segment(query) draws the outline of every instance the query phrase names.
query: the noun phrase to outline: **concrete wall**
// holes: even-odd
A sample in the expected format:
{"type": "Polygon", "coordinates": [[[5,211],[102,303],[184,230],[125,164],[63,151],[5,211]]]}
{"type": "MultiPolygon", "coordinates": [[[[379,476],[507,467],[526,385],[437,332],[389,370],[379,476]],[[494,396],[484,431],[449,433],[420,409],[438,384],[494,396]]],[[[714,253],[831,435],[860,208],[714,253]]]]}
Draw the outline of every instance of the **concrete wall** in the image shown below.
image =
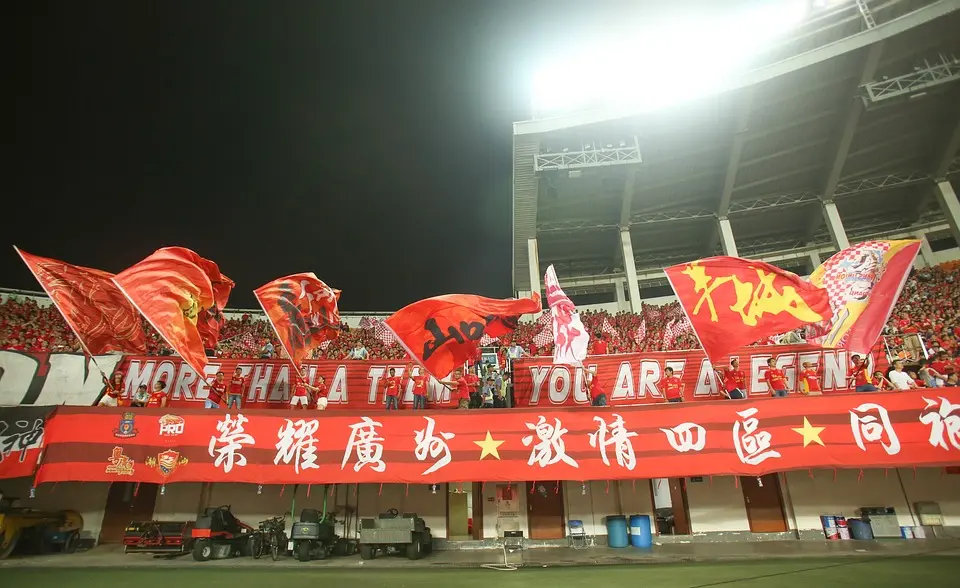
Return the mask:
{"type": "Polygon", "coordinates": [[[744,531],[750,531],[743,494],[734,476],[714,476],[712,480],[708,477],[704,477],[702,482],[688,482],[686,486],[692,533],[744,531]]]}

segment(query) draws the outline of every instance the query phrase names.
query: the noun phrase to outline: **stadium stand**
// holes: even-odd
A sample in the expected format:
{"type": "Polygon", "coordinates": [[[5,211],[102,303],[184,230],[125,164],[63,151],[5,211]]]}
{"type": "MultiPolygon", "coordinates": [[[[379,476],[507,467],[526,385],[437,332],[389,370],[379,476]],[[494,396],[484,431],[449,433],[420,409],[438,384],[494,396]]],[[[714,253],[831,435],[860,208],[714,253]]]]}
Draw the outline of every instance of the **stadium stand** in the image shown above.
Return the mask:
{"type": "MultiPolygon", "coordinates": [[[[904,346],[906,335],[918,333],[931,351],[944,351],[960,373],[960,262],[949,262],[938,266],[916,270],[911,274],[886,328],[892,346],[904,346]]],[[[582,319],[595,340],[599,337],[605,341],[608,353],[641,352],[694,349],[698,347],[696,337],[690,331],[671,332],[671,325],[680,325],[685,318],[677,301],[661,305],[645,305],[642,314],[627,312],[613,313],[603,310],[582,312],[582,319]]],[[[52,351],[80,351],[79,344],[54,306],[38,304],[35,298],[9,296],[0,306],[0,348],[35,352],[52,351]]],[[[216,355],[228,358],[253,358],[262,356],[264,347],[269,341],[282,357],[281,348],[267,321],[249,313],[225,321],[216,355]]],[[[374,359],[404,360],[406,354],[399,345],[394,344],[377,329],[375,320],[363,319],[364,327],[351,329],[344,324],[342,336],[315,355],[314,359],[341,359],[359,341],[374,359]]],[[[551,355],[550,325],[542,321],[523,322],[510,340],[518,342],[530,355],[551,355]]],[[[147,324],[149,354],[166,354],[162,341],[147,324]]]]}

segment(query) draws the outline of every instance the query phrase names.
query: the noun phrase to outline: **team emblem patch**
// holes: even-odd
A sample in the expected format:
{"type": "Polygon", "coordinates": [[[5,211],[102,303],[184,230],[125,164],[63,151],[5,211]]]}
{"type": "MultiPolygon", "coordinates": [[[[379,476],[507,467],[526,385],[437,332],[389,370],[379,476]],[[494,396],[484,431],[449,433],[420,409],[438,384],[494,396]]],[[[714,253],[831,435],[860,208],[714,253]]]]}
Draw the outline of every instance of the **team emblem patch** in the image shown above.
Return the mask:
{"type": "Polygon", "coordinates": [[[116,438],[130,438],[134,437],[138,434],[138,430],[135,427],[135,414],[132,412],[124,412],[121,417],[118,427],[113,432],[116,438]]]}

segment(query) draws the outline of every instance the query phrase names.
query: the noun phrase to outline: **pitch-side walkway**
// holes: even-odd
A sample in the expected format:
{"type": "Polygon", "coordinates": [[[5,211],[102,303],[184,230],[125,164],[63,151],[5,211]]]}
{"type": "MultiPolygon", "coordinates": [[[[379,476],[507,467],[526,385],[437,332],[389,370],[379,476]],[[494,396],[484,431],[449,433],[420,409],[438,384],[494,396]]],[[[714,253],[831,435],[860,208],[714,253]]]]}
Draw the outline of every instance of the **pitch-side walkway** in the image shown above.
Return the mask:
{"type": "MultiPolygon", "coordinates": [[[[602,547],[575,549],[561,547],[530,549],[506,554],[507,562],[522,567],[537,567],[706,562],[835,557],[898,557],[916,555],[934,555],[960,557],[960,539],[891,540],[866,541],[790,541],[735,543],[667,544],[647,550],[633,548],[617,549],[602,547]]],[[[0,562],[0,568],[24,567],[63,568],[105,567],[110,568],[224,566],[234,567],[249,566],[340,568],[473,568],[505,562],[502,550],[438,551],[416,562],[399,556],[385,556],[369,561],[363,561],[357,556],[332,558],[302,564],[291,557],[283,557],[275,563],[270,559],[235,558],[227,560],[196,562],[188,555],[171,559],[142,555],[125,555],[120,546],[101,546],[90,550],[69,555],[63,554],[15,557],[0,562]]]]}

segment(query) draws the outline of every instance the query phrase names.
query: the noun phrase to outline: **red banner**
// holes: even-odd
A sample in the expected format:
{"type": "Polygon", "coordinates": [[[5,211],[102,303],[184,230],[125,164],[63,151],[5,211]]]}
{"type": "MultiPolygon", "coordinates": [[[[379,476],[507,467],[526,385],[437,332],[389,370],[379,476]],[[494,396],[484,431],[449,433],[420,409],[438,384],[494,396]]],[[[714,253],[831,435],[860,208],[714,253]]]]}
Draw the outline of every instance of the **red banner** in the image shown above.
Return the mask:
{"type": "MultiPolygon", "coordinates": [[[[590,404],[583,370],[594,367],[611,406],[645,404],[665,402],[661,387],[664,369],[671,366],[684,385],[684,396],[687,401],[720,399],[720,385],[711,365],[701,351],[588,356],[582,368],[554,365],[549,357],[519,360],[514,367],[514,399],[516,407],[559,406],[585,406],[590,404]]],[[[767,346],[744,348],[735,355],[747,377],[746,388],[751,397],[768,396],[769,392],[763,377],[767,359],[773,357],[786,374],[789,391],[797,391],[797,373],[803,362],[812,361],[817,365],[824,393],[847,391],[847,377],[850,370],[848,353],[844,350],[823,349],[807,346],[767,346]]],[[[322,375],[328,388],[328,410],[363,410],[385,405],[384,386],[388,370],[393,367],[399,376],[405,375],[406,361],[324,361],[304,361],[309,383],[314,386],[322,375]]],[[[169,407],[201,406],[207,396],[208,386],[184,361],[174,357],[126,357],[116,368],[124,374],[124,397],[128,399],[142,383],[149,391],[155,382],[162,380],[168,383],[169,407]]],[[[247,379],[243,397],[244,408],[286,408],[289,402],[292,368],[288,360],[211,359],[205,373],[208,377],[221,370],[228,378],[238,366],[247,379]]],[[[431,377],[428,387],[428,408],[457,408],[448,389],[431,377]]],[[[401,391],[400,406],[404,410],[413,406],[413,383],[406,381],[401,391]]],[[[880,356],[876,369],[886,370],[886,360],[880,356]]]]}
{"type": "MultiPolygon", "coordinates": [[[[713,400],[721,397],[722,384],[714,371],[714,367],[701,350],[592,356],[585,360],[583,369],[552,365],[551,358],[533,358],[517,361],[514,365],[515,404],[520,407],[555,405],[590,405],[590,395],[586,388],[584,370],[595,367],[603,391],[607,394],[608,404],[615,406],[666,402],[661,385],[665,368],[671,367],[682,382],[686,401],[713,400]]],[[[770,396],[770,391],[764,379],[768,359],[775,358],[777,367],[785,372],[789,391],[793,394],[798,390],[798,373],[806,361],[815,363],[824,393],[847,391],[847,376],[850,369],[849,355],[845,350],[825,349],[803,345],[786,346],[767,346],[743,348],[729,356],[740,360],[740,369],[746,373],[746,391],[750,397],[770,396]]],[[[886,371],[887,363],[884,354],[876,353],[874,370],[886,371]]]]}
{"type": "Polygon", "coordinates": [[[430,483],[484,481],[630,479],[649,476],[742,475],[758,476],[772,472],[824,467],[950,466],[960,464],[960,388],[927,391],[837,395],[788,399],[771,398],[637,407],[548,410],[525,409],[478,411],[326,413],[256,411],[184,410],[61,407],[47,422],[44,458],[36,482],[79,481],[126,481],[165,483],[193,481],[274,484],[369,483],[430,483]]]}
{"type": "Polygon", "coordinates": [[[0,479],[12,478],[33,475],[40,457],[44,439],[45,421],[54,410],[54,406],[18,406],[14,407],[0,407],[0,479]]]}

